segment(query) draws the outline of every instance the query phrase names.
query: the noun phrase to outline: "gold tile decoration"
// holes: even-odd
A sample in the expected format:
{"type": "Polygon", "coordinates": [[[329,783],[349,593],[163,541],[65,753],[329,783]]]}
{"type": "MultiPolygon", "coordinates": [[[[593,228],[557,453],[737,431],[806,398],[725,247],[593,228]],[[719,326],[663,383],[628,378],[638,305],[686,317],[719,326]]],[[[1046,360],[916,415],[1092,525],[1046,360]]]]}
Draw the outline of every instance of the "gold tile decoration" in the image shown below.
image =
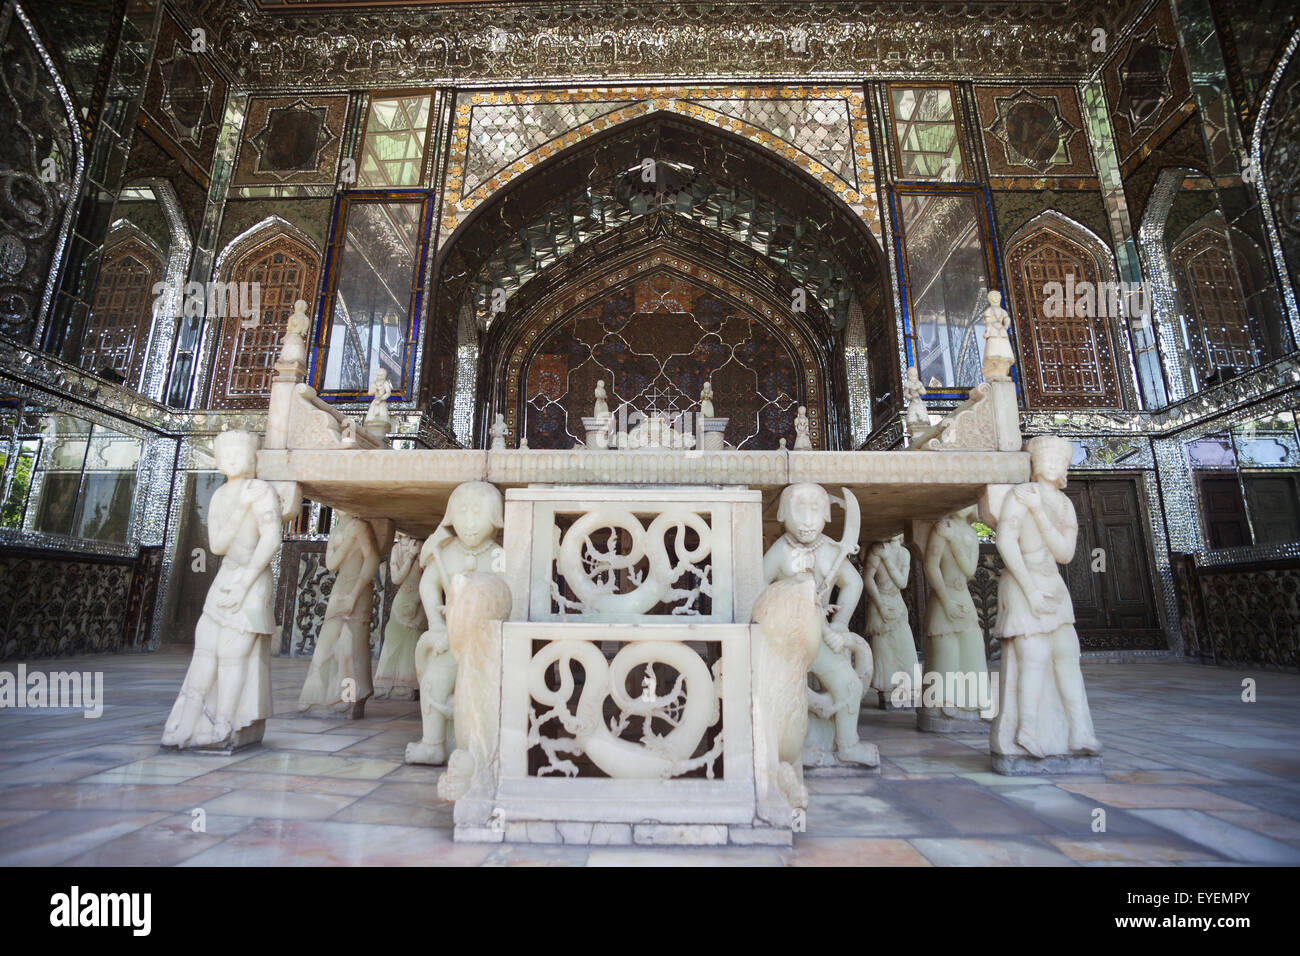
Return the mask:
{"type": "Polygon", "coordinates": [[[642,86],[563,90],[525,90],[463,93],[457,98],[443,201],[439,248],[478,206],[520,175],[599,132],[655,112],[672,112],[739,136],[793,163],[842,199],[878,240],[882,240],[864,95],[860,88],[843,86],[768,85],[642,86]]]}

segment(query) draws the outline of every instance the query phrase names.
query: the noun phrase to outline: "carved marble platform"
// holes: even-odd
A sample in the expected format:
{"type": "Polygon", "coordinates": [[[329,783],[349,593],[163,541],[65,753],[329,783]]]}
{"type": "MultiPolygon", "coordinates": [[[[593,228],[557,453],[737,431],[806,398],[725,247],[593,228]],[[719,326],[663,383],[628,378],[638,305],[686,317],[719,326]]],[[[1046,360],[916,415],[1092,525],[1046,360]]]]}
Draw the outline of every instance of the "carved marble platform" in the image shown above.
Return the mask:
{"type": "Polygon", "coordinates": [[[269,481],[298,483],[307,497],[364,517],[390,517],[407,534],[424,537],[435,529],[452,488],[465,481],[485,480],[505,489],[537,484],[665,486],[700,485],[747,487],[762,490],[764,520],[774,521],[778,494],[788,483],[811,482],[852,489],[861,504],[861,540],[874,541],[901,532],[907,519],[942,517],[978,501],[982,489],[989,484],[1015,484],[1029,479],[1029,457],[1026,453],[966,450],[889,452],[681,451],[640,453],[576,450],[464,450],[270,449],[259,452],[258,476],[269,481]]]}

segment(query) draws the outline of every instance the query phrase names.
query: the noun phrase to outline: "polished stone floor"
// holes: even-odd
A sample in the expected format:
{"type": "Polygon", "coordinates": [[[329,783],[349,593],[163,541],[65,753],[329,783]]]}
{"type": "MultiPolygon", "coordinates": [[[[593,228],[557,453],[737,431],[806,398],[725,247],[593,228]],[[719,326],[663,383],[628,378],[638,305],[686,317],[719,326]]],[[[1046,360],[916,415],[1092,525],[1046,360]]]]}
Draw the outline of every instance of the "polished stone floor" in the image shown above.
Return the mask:
{"type": "Polygon", "coordinates": [[[0,865],[188,865],[1163,865],[1300,864],[1300,675],[1230,670],[1177,662],[1084,665],[1095,721],[1105,748],[1105,776],[1026,779],[992,774],[985,735],[940,736],[917,733],[912,713],[869,711],[862,718],[863,738],[879,743],[883,757],[880,775],[814,779],[807,828],[792,848],[666,849],[454,844],[451,837],[451,806],[435,796],[436,769],[403,765],[403,746],[419,732],[416,704],[371,702],[364,721],[299,716],[293,706],[307,667],[305,660],[272,661],[276,711],[262,747],[228,757],[164,754],[157,741],[188,662],[188,652],[168,651],[27,663],[29,670],[103,670],[105,708],[97,720],[69,710],[0,709],[0,865]],[[1255,679],[1257,702],[1242,702],[1242,680],[1255,679]],[[1093,832],[1098,809],[1104,810],[1105,832],[1093,832]]]}

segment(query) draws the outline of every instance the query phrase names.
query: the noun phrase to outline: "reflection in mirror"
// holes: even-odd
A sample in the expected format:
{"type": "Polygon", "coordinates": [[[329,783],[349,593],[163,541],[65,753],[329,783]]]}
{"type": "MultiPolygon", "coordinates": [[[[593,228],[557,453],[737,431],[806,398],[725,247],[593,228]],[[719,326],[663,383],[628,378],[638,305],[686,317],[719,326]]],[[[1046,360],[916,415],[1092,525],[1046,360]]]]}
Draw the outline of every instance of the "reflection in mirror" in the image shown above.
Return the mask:
{"type": "Polygon", "coordinates": [[[103,248],[97,285],[83,335],[78,364],[105,378],[136,389],[140,384],[156,304],[155,286],[168,280],[167,273],[173,233],[154,186],[142,183],[123,188],[115,204],[103,248]]]}
{"type": "Polygon", "coordinates": [[[1289,348],[1284,316],[1261,243],[1246,230],[1257,217],[1241,218],[1232,225],[1224,217],[1224,192],[1207,178],[1189,170],[1185,171],[1164,225],[1164,240],[1183,312],[1180,334],[1188,347],[1192,376],[1197,388],[1215,384],[1269,361],[1289,348]]]}
{"type": "Polygon", "coordinates": [[[972,387],[980,383],[986,294],[989,287],[983,235],[979,223],[980,209],[975,193],[933,195],[899,192],[898,197],[901,214],[911,325],[920,379],[929,387],[972,387]]]}
{"type": "Polygon", "coordinates": [[[411,324],[411,311],[418,289],[417,251],[419,247],[423,204],[419,202],[354,202],[342,210],[346,231],[334,278],[334,291],[328,323],[327,355],[324,366],[323,390],[362,397],[379,368],[385,369],[396,393],[404,390],[411,324]]]}
{"type": "Polygon", "coordinates": [[[890,86],[890,98],[900,165],[900,178],[951,181],[965,179],[954,110],[952,89],[944,86],[908,87],[890,86]]]}
{"type": "Polygon", "coordinates": [[[17,417],[5,464],[5,485],[0,513],[0,528],[125,544],[129,534],[141,447],[140,440],[69,415],[29,406],[17,417]]]}
{"type": "Polygon", "coordinates": [[[1297,433],[1295,414],[1288,411],[1247,421],[1226,431],[1188,442],[1185,447],[1194,478],[1208,547],[1214,549],[1253,545],[1266,546],[1300,542],[1300,437],[1297,433]]]}

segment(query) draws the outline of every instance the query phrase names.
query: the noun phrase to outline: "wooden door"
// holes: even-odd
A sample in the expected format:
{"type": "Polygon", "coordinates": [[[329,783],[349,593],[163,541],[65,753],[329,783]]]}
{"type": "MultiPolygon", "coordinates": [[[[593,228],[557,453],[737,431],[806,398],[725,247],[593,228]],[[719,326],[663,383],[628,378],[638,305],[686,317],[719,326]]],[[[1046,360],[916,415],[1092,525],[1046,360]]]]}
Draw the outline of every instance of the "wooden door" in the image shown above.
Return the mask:
{"type": "Polygon", "coordinates": [[[1137,480],[1128,478],[1109,479],[1072,479],[1066,492],[1076,506],[1079,520],[1079,535],[1075,557],[1064,573],[1074,602],[1076,625],[1084,649],[1160,649],[1167,645],[1155,603],[1149,535],[1141,508],[1137,480]]]}

